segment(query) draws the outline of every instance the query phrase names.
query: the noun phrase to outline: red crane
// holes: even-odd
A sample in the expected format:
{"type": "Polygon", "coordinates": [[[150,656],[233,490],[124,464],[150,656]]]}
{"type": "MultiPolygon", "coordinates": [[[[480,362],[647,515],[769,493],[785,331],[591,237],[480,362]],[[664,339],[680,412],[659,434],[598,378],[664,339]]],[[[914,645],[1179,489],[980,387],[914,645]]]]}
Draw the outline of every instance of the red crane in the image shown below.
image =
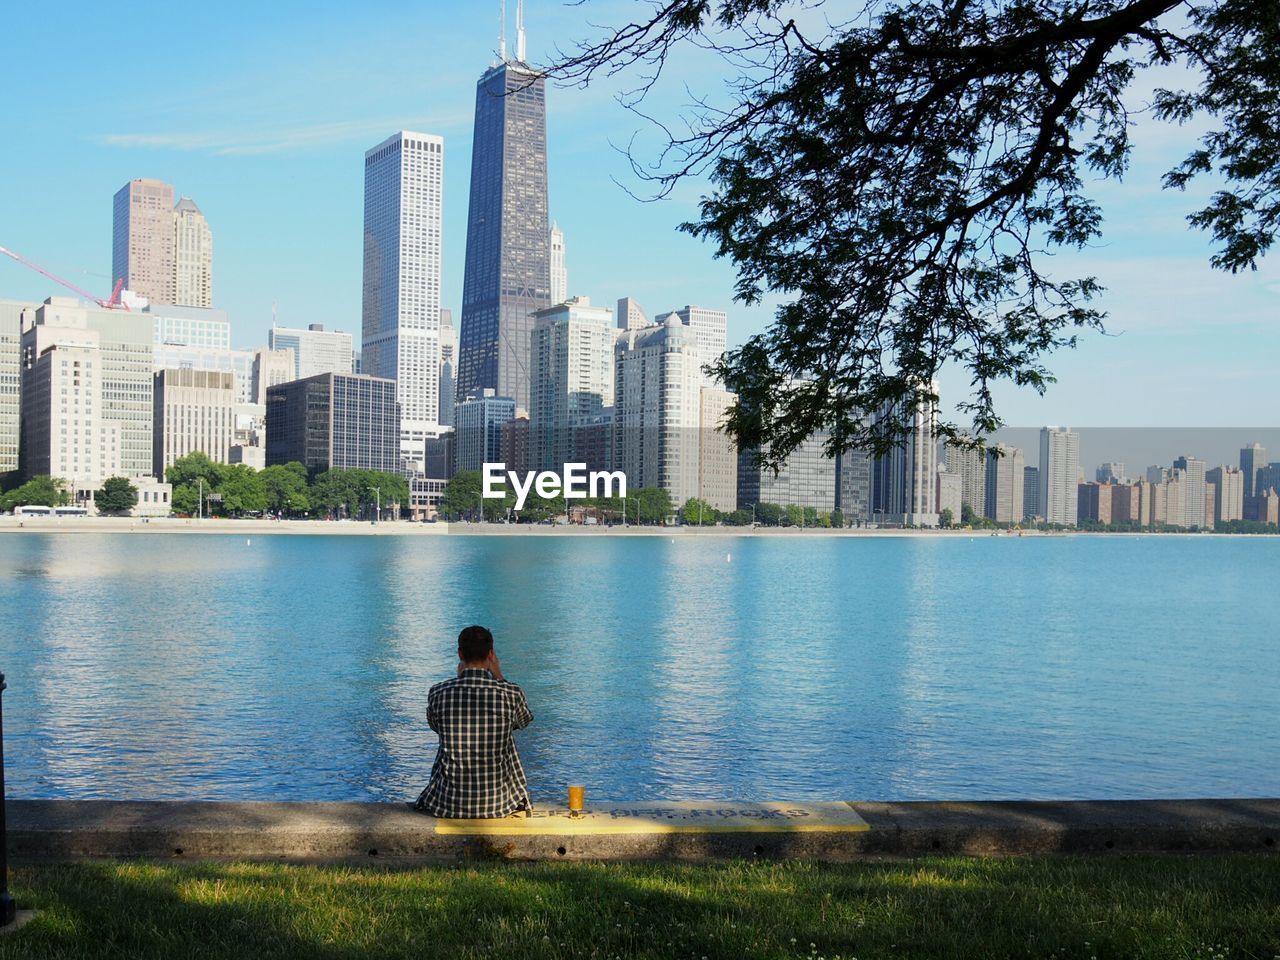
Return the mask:
{"type": "Polygon", "coordinates": [[[74,292],[81,297],[92,302],[105,309],[113,309],[120,308],[128,310],[128,306],[121,301],[120,295],[124,282],[123,278],[116,281],[110,298],[106,300],[100,299],[46,269],[38,264],[27,259],[10,249],[0,246],[0,253],[8,256],[19,263],[39,273],[49,279],[74,292]]]}

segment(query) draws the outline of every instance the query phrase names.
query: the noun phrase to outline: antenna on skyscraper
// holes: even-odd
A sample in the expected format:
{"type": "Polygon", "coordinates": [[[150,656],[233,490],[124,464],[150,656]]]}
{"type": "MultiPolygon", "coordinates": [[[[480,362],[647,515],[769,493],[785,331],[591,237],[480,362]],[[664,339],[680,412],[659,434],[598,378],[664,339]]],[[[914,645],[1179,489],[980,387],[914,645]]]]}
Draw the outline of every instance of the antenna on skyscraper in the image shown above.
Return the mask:
{"type": "Polygon", "coordinates": [[[500,60],[505,63],[507,59],[506,37],[505,33],[506,25],[506,5],[505,0],[500,0],[500,44],[499,46],[500,60]]]}
{"type": "Polygon", "coordinates": [[[517,61],[523,63],[526,58],[526,47],[524,23],[523,10],[524,5],[523,0],[517,0],[517,26],[516,57],[517,61]]]}

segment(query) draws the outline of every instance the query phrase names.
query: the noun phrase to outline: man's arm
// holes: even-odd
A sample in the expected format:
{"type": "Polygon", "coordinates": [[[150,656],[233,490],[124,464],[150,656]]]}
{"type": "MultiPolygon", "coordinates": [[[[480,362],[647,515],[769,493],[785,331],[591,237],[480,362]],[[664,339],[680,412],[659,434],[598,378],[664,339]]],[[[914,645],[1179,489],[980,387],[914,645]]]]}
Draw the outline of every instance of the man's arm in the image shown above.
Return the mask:
{"type": "Polygon", "coordinates": [[[438,734],[441,732],[441,725],[439,696],[437,695],[437,691],[433,688],[428,694],[427,717],[428,723],[431,729],[438,734]]]}
{"type": "Polygon", "coordinates": [[[506,681],[509,687],[513,702],[513,728],[518,729],[524,729],[533,721],[533,717],[522,689],[517,685],[506,681]]]}

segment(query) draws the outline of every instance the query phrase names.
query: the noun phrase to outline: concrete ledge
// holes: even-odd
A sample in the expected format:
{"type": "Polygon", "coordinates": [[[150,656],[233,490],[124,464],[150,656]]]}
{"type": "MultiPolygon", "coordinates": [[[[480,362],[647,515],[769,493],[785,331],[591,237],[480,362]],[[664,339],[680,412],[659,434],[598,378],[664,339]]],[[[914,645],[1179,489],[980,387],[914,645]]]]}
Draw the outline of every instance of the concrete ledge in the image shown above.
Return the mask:
{"type": "MultiPolygon", "coordinates": [[[[626,860],[637,859],[699,860],[728,857],[800,858],[838,861],[870,856],[914,856],[926,854],[1004,855],[1069,853],[1275,851],[1280,843],[1280,799],[926,803],[848,803],[865,826],[835,823],[828,829],[810,821],[800,830],[788,821],[765,821],[747,830],[683,829],[675,831],[655,816],[653,832],[612,832],[606,827],[586,832],[539,830],[535,822],[513,833],[450,831],[459,821],[437,821],[397,804],[176,802],[32,800],[8,802],[9,851],[16,859],[144,858],[333,860],[380,859],[451,862],[473,858],[626,860]]],[[[618,804],[630,813],[653,804],[618,804]]]]}

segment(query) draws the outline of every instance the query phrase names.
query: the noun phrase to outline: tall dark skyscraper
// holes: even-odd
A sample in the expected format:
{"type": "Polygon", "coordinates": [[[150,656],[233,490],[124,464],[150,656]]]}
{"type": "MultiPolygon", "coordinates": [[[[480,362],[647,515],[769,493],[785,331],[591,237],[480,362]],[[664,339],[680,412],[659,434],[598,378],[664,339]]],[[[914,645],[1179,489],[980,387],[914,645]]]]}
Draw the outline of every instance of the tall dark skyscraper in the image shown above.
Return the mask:
{"type": "Polygon", "coordinates": [[[521,26],[516,60],[505,60],[485,72],[477,86],[470,193],[457,374],[457,398],[489,388],[527,410],[529,403],[531,314],[551,304],[547,172],[545,84],[523,61],[523,30],[521,26]]]}

